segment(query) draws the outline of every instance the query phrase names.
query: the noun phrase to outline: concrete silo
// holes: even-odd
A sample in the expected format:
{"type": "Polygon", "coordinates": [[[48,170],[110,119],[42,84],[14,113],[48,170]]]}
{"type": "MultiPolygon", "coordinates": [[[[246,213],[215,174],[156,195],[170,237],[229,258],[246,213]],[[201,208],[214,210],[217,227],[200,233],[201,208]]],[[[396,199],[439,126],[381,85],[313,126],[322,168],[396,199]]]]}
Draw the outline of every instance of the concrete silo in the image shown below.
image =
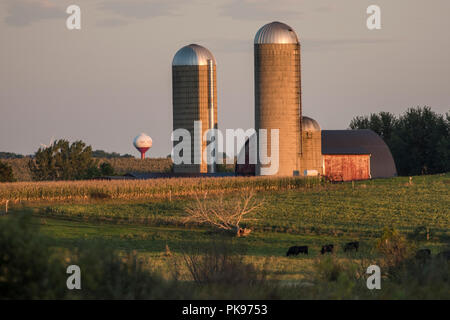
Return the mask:
{"type": "MultiPolygon", "coordinates": [[[[301,152],[301,90],[300,67],[300,44],[294,30],[286,24],[278,22],[272,22],[261,27],[254,38],[254,61],[255,83],[255,128],[259,133],[259,129],[267,129],[267,151],[271,149],[270,129],[279,129],[279,169],[276,175],[283,176],[290,176],[299,173],[299,156],[301,152]]],[[[261,167],[265,167],[259,162],[256,167],[256,175],[261,174],[261,167]]]]}
{"type": "Polygon", "coordinates": [[[321,175],[323,174],[323,168],[322,145],[321,141],[322,139],[320,126],[317,121],[309,117],[303,116],[302,119],[302,152],[300,156],[299,163],[299,167],[300,175],[310,176],[321,175]]]}
{"type": "MultiPolygon", "coordinates": [[[[202,156],[207,144],[202,138],[207,130],[213,128],[217,128],[217,97],[216,74],[216,62],[214,57],[209,50],[196,44],[191,44],[182,48],[175,54],[172,64],[173,106],[173,130],[180,129],[184,129],[188,130],[191,136],[191,164],[182,164],[174,165],[174,172],[179,173],[199,173],[214,172],[214,166],[208,167],[202,156]],[[201,134],[194,135],[194,121],[201,121],[201,134]]],[[[174,146],[180,142],[174,141],[174,146]]]]}

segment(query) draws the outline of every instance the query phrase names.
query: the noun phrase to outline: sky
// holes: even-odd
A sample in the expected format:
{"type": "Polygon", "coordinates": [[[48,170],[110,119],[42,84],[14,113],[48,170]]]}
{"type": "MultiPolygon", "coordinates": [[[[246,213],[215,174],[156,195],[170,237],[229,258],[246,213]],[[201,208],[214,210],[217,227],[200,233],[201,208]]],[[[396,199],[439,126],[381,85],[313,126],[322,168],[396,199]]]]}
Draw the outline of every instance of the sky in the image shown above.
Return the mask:
{"type": "Polygon", "coordinates": [[[450,111],[450,0],[380,0],[218,0],[1,0],[0,5],[0,151],[31,154],[52,139],[82,140],[96,149],[139,155],[132,145],[133,138],[143,131],[153,138],[153,148],[147,153],[151,157],[165,157],[171,152],[172,111],[171,62],[176,51],[185,45],[196,43],[206,47],[213,53],[217,61],[218,117],[219,129],[248,128],[254,127],[254,96],[253,39],[260,26],[273,21],[280,21],[289,25],[297,32],[301,45],[302,98],[303,114],[316,119],[323,129],[346,129],[354,116],[387,111],[398,115],[410,107],[429,105],[435,112],[443,114],[450,111]],[[74,3],[81,8],[81,30],[68,30],[66,8],[74,3]],[[368,6],[373,4],[381,7],[381,30],[369,30],[366,25],[368,6]]]}

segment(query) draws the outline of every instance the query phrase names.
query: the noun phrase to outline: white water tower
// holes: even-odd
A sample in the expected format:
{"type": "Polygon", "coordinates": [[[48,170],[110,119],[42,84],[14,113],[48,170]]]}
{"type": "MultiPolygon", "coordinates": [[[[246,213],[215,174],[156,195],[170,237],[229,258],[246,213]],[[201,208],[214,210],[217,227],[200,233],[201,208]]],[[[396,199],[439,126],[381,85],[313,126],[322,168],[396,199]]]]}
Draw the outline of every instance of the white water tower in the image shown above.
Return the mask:
{"type": "Polygon", "coordinates": [[[133,142],[133,143],[135,147],[141,154],[141,159],[145,159],[145,154],[152,146],[152,139],[147,134],[143,133],[139,134],[141,135],[136,136],[133,142]]]}

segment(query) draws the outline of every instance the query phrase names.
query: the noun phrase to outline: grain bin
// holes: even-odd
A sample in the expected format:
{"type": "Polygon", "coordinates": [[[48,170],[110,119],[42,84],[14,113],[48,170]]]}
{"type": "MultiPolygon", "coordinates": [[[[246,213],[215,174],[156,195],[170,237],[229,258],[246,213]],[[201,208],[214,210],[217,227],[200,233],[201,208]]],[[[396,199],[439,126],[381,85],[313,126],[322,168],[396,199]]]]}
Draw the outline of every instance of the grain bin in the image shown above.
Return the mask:
{"type": "Polygon", "coordinates": [[[319,123],[315,120],[309,117],[303,116],[302,119],[302,138],[301,142],[302,148],[302,152],[299,159],[299,167],[300,176],[306,176],[323,174],[323,162],[321,140],[322,142],[321,129],[319,123]]]}
{"type": "MultiPolygon", "coordinates": [[[[207,144],[202,138],[207,130],[211,128],[217,128],[217,97],[216,74],[216,60],[209,50],[197,44],[191,44],[182,48],[175,54],[172,64],[173,106],[173,130],[180,129],[184,129],[188,130],[191,136],[191,164],[184,164],[174,165],[174,172],[201,173],[210,172],[214,172],[214,165],[208,167],[202,156],[207,144]],[[194,121],[201,121],[201,135],[194,136],[194,121]]],[[[174,140],[174,146],[179,142],[174,140]]]]}
{"type": "MultiPolygon", "coordinates": [[[[261,27],[254,38],[254,61],[255,83],[255,128],[259,133],[259,129],[267,129],[268,142],[267,151],[271,149],[270,129],[279,129],[279,169],[276,175],[283,176],[291,176],[299,172],[299,156],[301,152],[301,91],[300,68],[300,44],[294,30],[286,24],[278,22],[272,22],[261,27]]],[[[256,174],[260,175],[262,166],[258,155],[258,163],[256,167],[256,174]]]]}

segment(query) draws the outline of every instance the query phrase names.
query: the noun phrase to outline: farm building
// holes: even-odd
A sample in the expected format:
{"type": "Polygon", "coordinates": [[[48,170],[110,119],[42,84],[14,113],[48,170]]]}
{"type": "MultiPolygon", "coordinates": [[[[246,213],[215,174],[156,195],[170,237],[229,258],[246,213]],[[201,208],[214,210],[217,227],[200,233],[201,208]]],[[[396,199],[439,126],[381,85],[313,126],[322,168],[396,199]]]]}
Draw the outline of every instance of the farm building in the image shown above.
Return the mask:
{"type": "Polygon", "coordinates": [[[299,175],[315,175],[322,174],[323,169],[321,145],[322,145],[321,129],[317,121],[308,117],[304,116],[302,117],[301,144],[301,151],[298,157],[299,175]]]}
{"type": "Polygon", "coordinates": [[[250,142],[249,144],[250,139],[247,139],[245,144],[241,151],[240,152],[237,158],[240,159],[245,159],[243,164],[237,161],[235,167],[235,172],[237,175],[246,176],[254,176],[256,173],[256,164],[254,164],[250,163],[249,158],[250,158],[249,154],[250,142]]]}
{"type": "MultiPolygon", "coordinates": [[[[278,157],[279,168],[275,175],[288,176],[299,170],[298,163],[298,155],[301,149],[301,141],[298,137],[301,130],[300,118],[302,113],[301,96],[300,44],[296,32],[289,26],[280,22],[273,22],[265,25],[259,29],[254,38],[254,53],[255,105],[255,128],[259,139],[265,139],[258,136],[261,128],[267,130],[267,149],[271,151],[271,140],[272,129],[279,129],[279,135],[278,145],[279,153],[271,157],[278,157]]],[[[258,175],[263,174],[265,166],[259,158],[255,171],[258,175]]]]}
{"type": "MultiPolygon", "coordinates": [[[[217,97],[216,74],[216,61],[212,53],[207,49],[196,44],[190,44],[178,50],[173,59],[172,66],[173,130],[182,129],[187,130],[192,138],[191,141],[191,161],[187,164],[174,164],[174,173],[213,173],[215,169],[213,166],[208,167],[207,163],[202,159],[203,152],[206,148],[206,142],[201,139],[207,130],[217,128],[217,97]],[[199,134],[195,135],[195,122],[200,123],[199,134]]],[[[174,141],[174,148],[178,143],[178,141],[174,141]]]]}
{"type": "MultiPolygon", "coordinates": [[[[397,175],[395,164],[388,147],[377,134],[369,130],[321,130],[319,123],[313,119],[303,116],[301,76],[301,48],[299,39],[295,31],[289,26],[280,22],[273,22],[260,27],[254,38],[254,54],[255,104],[254,109],[256,138],[252,141],[263,141],[269,153],[272,148],[272,132],[278,132],[278,152],[269,155],[278,165],[277,171],[265,170],[272,166],[259,159],[259,152],[248,149],[252,147],[248,140],[238,156],[235,173],[241,175],[315,176],[323,175],[332,180],[343,181],[390,177],[397,175]],[[250,163],[249,154],[257,154],[257,163],[250,163]]],[[[213,161],[209,165],[202,159],[202,155],[207,146],[205,141],[201,140],[207,130],[217,128],[217,106],[216,61],[211,52],[205,48],[195,44],[191,44],[180,49],[174,56],[172,65],[173,103],[173,129],[185,129],[193,138],[191,144],[190,163],[183,162],[174,165],[174,173],[178,175],[189,174],[208,176],[217,174],[215,166],[216,155],[211,156],[213,161]],[[196,129],[194,123],[202,122],[202,129],[196,129]],[[195,138],[196,130],[202,133],[195,138]]],[[[173,141],[174,150],[180,141],[173,141]]]]}
{"type": "Polygon", "coordinates": [[[337,175],[339,174],[339,162],[343,164],[345,176],[349,176],[349,171],[355,172],[350,175],[354,179],[348,178],[343,180],[356,180],[372,178],[384,178],[396,176],[397,174],[395,163],[389,148],[380,136],[371,130],[322,130],[322,153],[324,158],[325,176],[327,171],[337,175]],[[345,169],[345,163],[354,168],[345,169]]]}
{"type": "MultiPolygon", "coordinates": [[[[321,130],[319,124],[314,120],[308,117],[302,117],[302,151],[299,157],[299,167],[303,170],[298,173],[303,176],[312,175],[323,175],[333,181],[341,181],[362,180],[374,178],[383,178],[392,177],[397,175],[396,167],[391,153],[388,147],[382,139],[376,133],[371,130],[321,130]]],[[[255,164],[249,164],[249,140],[241,152],[245,152],[245,164],[236,164],[236,174],[241,175],[255,175],[255,164]]]]}

